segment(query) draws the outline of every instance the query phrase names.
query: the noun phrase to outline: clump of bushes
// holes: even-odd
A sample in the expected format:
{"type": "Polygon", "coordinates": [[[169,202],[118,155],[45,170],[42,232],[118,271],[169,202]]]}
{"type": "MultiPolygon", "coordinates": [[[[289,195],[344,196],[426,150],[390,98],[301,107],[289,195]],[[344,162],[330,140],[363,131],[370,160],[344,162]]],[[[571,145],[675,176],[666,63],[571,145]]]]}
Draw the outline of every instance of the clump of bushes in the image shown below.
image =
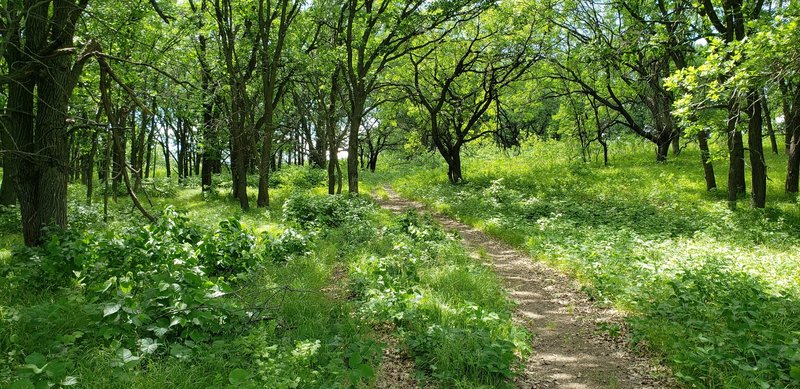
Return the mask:
{"type": "Polygon", "coordinates": [[[321,186],[327,180],[327,174],[325,170],[308,166],[287,165],[270,175],[269,184],[271,188],[280,188],[285,187],[297,190],[303,190],[310,189],[321,186]]]}

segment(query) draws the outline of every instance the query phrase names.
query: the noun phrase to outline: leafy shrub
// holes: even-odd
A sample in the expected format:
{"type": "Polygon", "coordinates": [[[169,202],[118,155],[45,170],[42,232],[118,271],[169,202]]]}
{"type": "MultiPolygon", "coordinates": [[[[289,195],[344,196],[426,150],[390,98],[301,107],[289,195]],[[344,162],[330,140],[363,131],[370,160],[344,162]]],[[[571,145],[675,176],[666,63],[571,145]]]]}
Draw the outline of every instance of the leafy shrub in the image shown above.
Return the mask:
{"type": "Polygon", "coordinates": [[[267,241],[265,245],[265,257],[276,263],[284,263],[294,256],[301,255],[308,255],[310,252],[310,239],[308,235],[300,233],[299,231],[292,228],[286,228],[280,235],[275,238],[266,237],[267,241]]]}
{"type": "Polygon", "coordinates": [[[15,278],[18,285],[64,286],[71,282],[85,285],[84,300],[96,306],[96,325],[100,334],[107,339],[122,339],[120,350],[128,355],[131,349],[141,350],[131,356],[159,353],[180,357],[190,352],[184,342],[202,342],[209,339],[209,335],[223,332],[237,327],[246,316],[246,312],[223,298],[232,288],[220,279],[212,278],[203,265],[210,262],[214,273],[246,270],[249,262],[235,263],[239,259],[252,257],[253,238],[246,233],[236,221],[221,222],[219,229],[206,237],[209,245],[201,244],[202,235],[189,224],[185,216],[169,207],[156,223],[142,227],[132,227],[120,233],[65,230],[51,232],[42,247],[21,249],[5,272],[15,278]],[[236,249],[249,250],[243,253],[236,249]]]}
{"type": "Polygon", "coordinates": [[[259,258],[254,252],[256,244],[256,239],[254,235],[244,229],[239,221],[235,217],[219,223],[219,228],[204,237],[198,247],[200,262],[211,276],[241,274],[255,266],[259,258]]]}
{"type": "Polygon", "coordinates": [[[355,196],[345,195],[317,196],[301,193],[295,193],[288,198],[283,206],[283,216],[286,221],[293,221],[305,228],[319,228],[323,227],[334,228],[345,225],[351,227],[366,223],[368,216],[375,212],[375,207],[369,200],[355,196]]]}
{"type": "Polygon", "coordinates": [[[103,224],[103,214],[101,208],[97,205],[86,205],[85,203],[76,201],[68,201],[68,222],[70,229],[79,231],[89,229],[95,226],[103,224]]]}
{"type": "Polygon", "coordinates": [[[800,383],[800,339],[796,336],[800,328],[800,303],[795,299],[770,292],[762,282],[745,273],[738,272],[724,264],[712,261],[691,272],[684,273],[669,282],[665,295],[646,310],[647,317],[633,319],[634,327],[659,347],[668,350],[671,362],[680,367],[675,376],[689,385],[707,387],[719,386],[718,374],[729,376],[728,386],[735,387],[792,387],[800,383]]]}
{"type": "Polygon", "coordinates": [[[405,234],[411,237],[416,241],[432,241],[436,242],[444,240],[447,235],[443,230],[435,226],[430,215],[426,214],[421,215],[417,212],[413,210],[409,210],[402,214],[397,220],[398,229],[401,234],[405,234]]]}
{"type": "Polygon", "coordinates": [[[283,167],[270,175],[269,184],[271,188],[285,187],[300,190],[312,189],[321,185],[327,180],[327,173],[325,170],[309,166],[303,166],[289,165],[283,167]]]}
{"type": "Polygon", "coordinates": [[[417,358],[417,365],[429,368],[430,373],[436,378],[445,382],[454,382],[467,379],[486,384],[503,382],[513,377],[513,370],[519,363],[515,353],[526,340],[526,334],[514,327],[508,317],[502,318],[495,313],[486,311],[474,305],[465,305],[457,307],[445,307],[435,301],[423,301],[416,307],[418,311],[415,315],[415,320],[411,323],[412,329],[406,332],[407,345],[417,358]]]}

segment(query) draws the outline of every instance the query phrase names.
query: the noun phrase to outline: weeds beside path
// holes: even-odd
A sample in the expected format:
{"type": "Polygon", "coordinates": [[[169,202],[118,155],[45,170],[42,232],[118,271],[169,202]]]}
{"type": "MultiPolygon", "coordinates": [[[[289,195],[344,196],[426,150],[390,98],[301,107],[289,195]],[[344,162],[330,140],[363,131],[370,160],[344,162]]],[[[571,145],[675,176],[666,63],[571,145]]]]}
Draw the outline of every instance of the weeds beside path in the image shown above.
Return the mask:
{"type": "MultiPolygon", "coordinates": [[[[664,377],[663,367],[655,366],[646,359],[633,354],[626,346],[620,333],[625,331],[621,315],[613,309],[596,307],[581,290],[577,283],[561,273],[539,262],[534,262],[526,255],[476,229],[441,215],[431,214],[448,229],[457,231],[462,237],[464,245],[475,255],[488,262],[503,282],[512,300],[516,303],[515,320],[530,330],[534,335],[532,343],[533,352],[525,364],[525,371],[519,373],[514,384],[521,388],[566,388],[579,389],[602,388],[660,388],[668,386],[663,378],[657,380],[654,376],[664,377]]],[[[423,210],[424,205],[402,198],[389,188],[385,188],[388,196],[379,200],[381,206],[394,212],[403,212],[410,209],[423,210]]]]}

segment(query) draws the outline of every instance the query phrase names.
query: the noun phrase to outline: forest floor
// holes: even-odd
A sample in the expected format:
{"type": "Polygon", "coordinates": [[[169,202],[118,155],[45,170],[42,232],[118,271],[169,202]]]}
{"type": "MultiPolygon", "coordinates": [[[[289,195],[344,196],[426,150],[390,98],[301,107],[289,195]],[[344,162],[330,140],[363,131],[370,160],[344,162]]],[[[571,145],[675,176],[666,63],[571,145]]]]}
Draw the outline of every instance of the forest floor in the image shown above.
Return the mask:
{"type": "MultiPolygon", "coordinates": [[[[622,336],[609,336],[598,329],[614,327],[616,332],[626,332],[622,313],[611,308],[597,306],[580,289],[580,285],[562,273],[530,257],[506,244],[472,227],[435,212],[428,212],[447,229],[458,232],[474,257],[488,263],[500,278],[516,306],[514,319],[534,334],[532,344],[533,351],[515,381],[516,386],[522,388],[554,388],[577,389],[602,388],[660,388],[673,386],[666,380],[665,367],[657,365],[644,356],[634,354],[626,345],[622,336]]],[[[385,187],[386,196],[377,199],[381,206],[397,214],[411,209],[426,213],[424,205],[401,197],[390,188],[385,187]]],[[[390,379],[383,382],[388,387],[403,387],[390,379]]]]}

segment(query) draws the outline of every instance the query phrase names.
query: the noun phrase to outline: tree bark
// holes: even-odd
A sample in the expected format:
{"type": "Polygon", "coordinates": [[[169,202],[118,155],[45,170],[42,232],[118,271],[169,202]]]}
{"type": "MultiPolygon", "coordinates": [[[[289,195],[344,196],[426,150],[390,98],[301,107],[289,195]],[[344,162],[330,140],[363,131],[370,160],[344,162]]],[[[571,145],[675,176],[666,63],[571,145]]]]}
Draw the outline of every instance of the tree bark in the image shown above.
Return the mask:
{"type": "Polygon", "coordinates": [[[732,102],[729,111],[727,122],[728,145],[729,151],[728,188],[728,201],[735,204],[736,200],[742,195],[746,193],[744,155],[743,140],[741,132],[737,128],[739,113],[738,104],[732,102]]]}
{"type": "Polygon", "coordinates": [[[800,85],[796,85],[792,93],[793,96],[789,96],[789,91],[785,84],[783,89],[784,93],[784,120],[788,140],[787,144],[788,148],[788,158],[787,175],[785,185],[786,192],[791,193],[797,193],[800,180],[800,85]]]}
{"type": "Polygon", "coordinates": [[[352,194],[359,194],[358,181],[358,172],[359,162],[358,158],[359,140],[358,136],[363,118],[363,112],[366,101],[366,96],[361,96],[354,93],[352,105],[353,105],[350,119],[348,137],[348,153],[347,162],[348,192],[352,194]]]}
{"type": "Polygon", "coordinates": [[[451,184],[456,184],[461,183],[463,180],[462,168],[460,156],[460,147],[455,147],[451,152],[450,157],[447,162],[448,164],[448,178],[451,184]]]}
{"type": "Polygon", "coordinates": [[[91,148],[89,154],[85,156],[86,160],[85,161],[84,172],[86,188],[86,201],[87,205],[91,205],[93,196],[93,173],[98,146],[99,142],[98,137],[99,139],[100,130],[98,129],[93,132],[91,148]]]}
{"type": "Polygon", "coordinates": [[[766,121],[768,133],[773,154],[779,154],[779,150],[775,133],[773,126],[773,122],[772,117],[767,98],[766,88],[761,98],[764,115],[764,120],[766,121]]]}
{"type": "Polygon", "coordinates": [[[763,120],[762,105],[758,91],[752,89],[748,94],[748,114],[749,118],[748,127],[748,145],[751,168],[752,194],[752,206],[755,208],[764,208],[766,197],[766,166],[764,158],[762,139],[763,126],[762,122],[763,120]]]}
{"type": "Polygon", "coordinates": [[[713,165],[711,161],[711,156],[708,144],[708,134],[704,131],[700,131],[698,138],[699,146],[701,153],[701,160],[704,171],[704,176],[706,183],[707,191],[715,190],[717,187],[713,165]]]}
{"type": "Polygon", "coordinates": [[[655,146],[657,146],[656,151],[656,162],[666,162],[668,157],[668,153],[672,142],[671,137],[664,137],[667,139],[659,139],[655,146]]]}

